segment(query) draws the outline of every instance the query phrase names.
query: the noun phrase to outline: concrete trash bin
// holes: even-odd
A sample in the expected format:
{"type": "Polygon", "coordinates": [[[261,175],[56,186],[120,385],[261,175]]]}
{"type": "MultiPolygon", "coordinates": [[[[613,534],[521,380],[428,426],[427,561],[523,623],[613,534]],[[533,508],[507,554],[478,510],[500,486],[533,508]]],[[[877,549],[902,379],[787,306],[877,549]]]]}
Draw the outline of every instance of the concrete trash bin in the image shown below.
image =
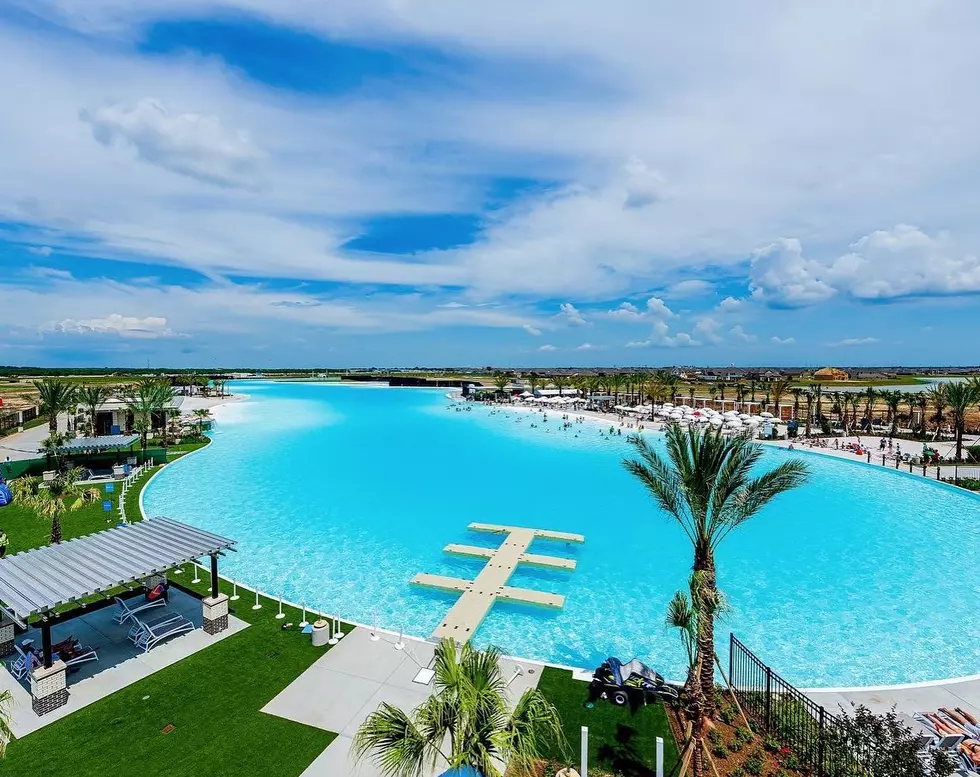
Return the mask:
{"type": "Polygon", "coordinates": [[[312,644],[316,647],[325,646],[330,638],[331,632],[328,620],[320,619],[313,623],[312,636],[312,644]]]}

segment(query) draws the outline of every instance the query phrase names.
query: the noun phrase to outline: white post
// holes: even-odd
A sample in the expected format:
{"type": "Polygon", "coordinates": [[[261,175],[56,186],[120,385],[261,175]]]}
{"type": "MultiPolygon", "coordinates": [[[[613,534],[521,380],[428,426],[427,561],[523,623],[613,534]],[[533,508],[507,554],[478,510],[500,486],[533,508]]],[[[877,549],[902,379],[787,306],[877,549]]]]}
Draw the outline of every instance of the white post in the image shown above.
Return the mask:
{"type": "Polygon", "coordinates": [[[276,619],[282,619],[286,617],[282,610],[282,596],[280,595],[278,602],[278,612],[276,616],[275,615],[276,619]]]}
{"type": "Polygon", "coordinates": [[[580,773],[581,777],[588,777],[588,727],[582,725],[581,730],[581,766],[580,773]]]}
{"type": "Polygon", "coordinates": [[[230,596],[230,600],[235,601],[236,601],[240,598],[238,594],[237,593],[237,582],[233,581],[233,593],[231,597],[230,596]]]}
{"type": "Polygon", "coordinates": [[[194,578],[190,581],[196,584],[201,582],[199,575],[199,569],[198,565],[196,561],[192,561],[194,572],[194,578]]]}
{"type": "Polygon", "coordinates": [[[664,774],[663,769],[664,743],[662,737],[656,737],[656,759],[655,763],[656,767],[656,777],[663,777],[664,774]]]}
{"type": "Polygon", "coordinates": [[[395,649],[399,651],[404,650],[405,646],[403,639],[403,629],[400,629],[399,634],[398,641],[394,644],[395,649]]]}
{"type": "Polygon", "coordinates": [[[327,644],[332,646],[338,644],[339,640],[338,639],[337,634],[333,627],[335,622],[335,620],[331,617],[328,621],[328,628],[330,631],[330,637],[327,644]]]}
{"type": "Polygon", "coordinates": [[[302,619],[299,625],[299,628],[304,628],[309,625],[307,619],[305,601],[302,606],[302,619]]]}
{"type": "Polygon", "coordinates": [[[334,617],[334,634],[337,639],[340,639],[344,637],[341,627],[341,623],[338,617],[334,617]]]}
{"type": "Polygon", "coordinates": [[[255,589],[255,603],[251,609],[256,610],[261,609],[262,606],[259,601],[259,593],[257,589],[255,589]]]}
{"type": "Polygon", "coordinates": [[[374,627],[370,635],[370,641],[378,641],[380,637],[378,633],[378,620],[376,610],[374,616],[374,627]]]}

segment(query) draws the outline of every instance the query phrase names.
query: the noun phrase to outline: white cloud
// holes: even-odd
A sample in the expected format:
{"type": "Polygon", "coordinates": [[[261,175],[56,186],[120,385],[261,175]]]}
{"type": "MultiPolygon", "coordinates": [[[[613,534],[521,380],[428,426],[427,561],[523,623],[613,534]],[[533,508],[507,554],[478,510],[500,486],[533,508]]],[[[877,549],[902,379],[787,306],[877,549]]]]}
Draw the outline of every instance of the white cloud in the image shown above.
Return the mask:
{"type": "Polygon", "coordinates": [[[48,246],[32,246],[27,249],[29,253],[46,257],[51,255],[52,251],[52,248],[48,246]]]}
{"type": "Polygon", "coordinates": [[[633,155],[628,159],[624,168],[627,176],[626,189],[625,208],[641,208],[657,201],[662,195],[664,187],[664,180],[658,172],[649,168],[643,160],[633,155]]]}
{"type": "Polygon", "coordinates": [[[623,301],[617,308],[607,311],[605,315],[611,318],[616,319],[632,321],[639,321],[643,319],[643,314],[637,306],[627,301],[623,301]]]}
{"type": "Polygon", "coordinates": [[[745,344],[757,342],[757,336],[753,334],[747,333],[741,325],[737,325],[731,328],[730,333],[731,336],[734,341],[745,344]]]}
{"type": "Polygon", "coordinates": [[[726,296],[718,305],[716,309],[720,312],[725,313],[731,313],[736,312],[742,309],[743,305],[742,301],[730,296],[726,296]]]}
{"type": "Polygon", "coordinates": [[[718,332],[720,325],[718,321],[708,316],[704,316],[696,320],[693,332],[698,336],[702,338],[706,342],[715,344],[720,343],[722,339],[718,332]]]}
{"type": "Polygon", "coordinates": [[[579,351],[583,351],[598,350],[603,347],[587,342],[576,347],[575,350],[579,351]]]}
{"type": "Polygon", "coordinates": [[[670,318],[676,317],[675,315],[665,303],[662,299],[656,297],[652,297],[647,300],[646,307],[649,314],[655,317],[670,318]]]}
{"type": "Polygon", "coordinates": [[[665,290],[665,295],[671,298],[680,299],[703,296],[711,292],[713,288],[712,284],[706,281],[697,279],[689,279],[672,284],[665,290]]]}
{"type": "Polygon", "coordinates": [[[779,307],[799,307],[827,300],[835,294],[835,289],[820,278],[822,269],[819,263],[804,258],[800,241],[794,238],[779,240],[753,254],[750,270],[750,289],[754,298],[779,307]]]}
{"type": "Polygon", "coordinates": [[[539,336],[543,333],[540,329],[531,325],[525,325],[522,327],[524,331],[533,336],[539,336]]]}
{"type": "Polygon", "coordinates": [[[571,303],[562,303],[560,306],[560,312],[555,316],[561,319],[567,324],[571,326],[585,326],[589,324],[578,309],[571,303]]]}
{"type": "Polygon", "coordinates": [[[624,347],[631,348],[660,347],[687,347],[700,346],[701,342],[693,338],[689,333],[679,332],[674,335],[669,335],[669,327],[664,321],[658,321],[654,323],[652,335],[646,340],[628,342],[624,347]]]}
{"type": "Polygon", "coordinates": [[[167,319],[163,317],[147,317],[141,318],[113,313],[106,317],[80,320],[70,319],[53,322],[41,329],[45,331],[85,335],[94,334],[115,334],[122,337],[143,338],[149,339],[174,336],[173,332],[167,325],[167,319]]]}
{"type": "Polygon", "coordinates": [[[772,336],[769,341],[775,345],[791,345],[797,343],[794,337],[781,338],[777,336],[772,336]]]}
{"type": "Polygon", "coordinates": [[[846,338],[836,342],[828,343],[829,346],[849,347],[873,344],[874,343],[878,342],[878,338],[872,337],[855,337],[853,338],[846,338]]]}
{"type": "Polygon", "coordinates": [[[132,147],[141,159],[176,173],[221,186],[250,188],[257,184],[260,165],[267,155],[255,145],[244,131],[231,132],[225,129],[217,116],[188,113],[172,115],[160,101],[147,98],[132,104],[118,103],[80,111],[80,118],[91,125],[93,137],[104,146],[120,145],[132,147]]]}
{"type": "Polygon", "coordinates": [[[627,321],[640,322],[652,319],[659,320],[667,318],[674,318],[676,315],[661,298],[652,297],[647,300],[643,309],[628,301],[624,301],[616,308],[606,311],[603,315],[609,318],[627,321]]]}
{"type": "Polygon", "coordinates": [[[558,349],[557,347],[551,344],[545,344],[538,348],[539,351],[550,352],[557,351],[558,349]]]}

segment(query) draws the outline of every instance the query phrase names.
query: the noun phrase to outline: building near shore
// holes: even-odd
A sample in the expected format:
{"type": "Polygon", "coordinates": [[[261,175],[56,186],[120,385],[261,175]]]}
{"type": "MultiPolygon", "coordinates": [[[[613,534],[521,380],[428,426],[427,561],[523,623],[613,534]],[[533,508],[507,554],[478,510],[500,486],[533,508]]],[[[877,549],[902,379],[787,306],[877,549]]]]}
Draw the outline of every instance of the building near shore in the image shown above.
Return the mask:
{"type": "Polygon", "coordinates": [[[813,379],[820,381],[846,381],[850,379],[849,374],[844,370],[834,367],[825,367],[816,371],[813,375],[813,379]]]}

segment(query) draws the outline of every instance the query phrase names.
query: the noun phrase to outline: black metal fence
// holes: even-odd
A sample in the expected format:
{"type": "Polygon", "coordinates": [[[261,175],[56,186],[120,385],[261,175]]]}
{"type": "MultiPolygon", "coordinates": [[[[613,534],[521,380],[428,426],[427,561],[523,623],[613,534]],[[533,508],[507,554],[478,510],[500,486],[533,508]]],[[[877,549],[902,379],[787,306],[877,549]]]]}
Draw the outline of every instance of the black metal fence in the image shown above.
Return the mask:
{"type": "Polygon", "coordinates": [[[25,409],[19,413],[16,411],[4,411],[0,408],[0,432],[6,432],[19,426],[35,419],[38,415],[38,411],[37,407],[31,407],[25,409]]]}
{"type": "Polygon", "coordinates": [[[818,777],[847,777],[869,773],[871,749],[850,739],[850,730],[841,717],[828,712],[774,672],[732,634],[730,638],[730,682],[745,712],[763,732],[790,750],[804,767],[818,777]]]}

